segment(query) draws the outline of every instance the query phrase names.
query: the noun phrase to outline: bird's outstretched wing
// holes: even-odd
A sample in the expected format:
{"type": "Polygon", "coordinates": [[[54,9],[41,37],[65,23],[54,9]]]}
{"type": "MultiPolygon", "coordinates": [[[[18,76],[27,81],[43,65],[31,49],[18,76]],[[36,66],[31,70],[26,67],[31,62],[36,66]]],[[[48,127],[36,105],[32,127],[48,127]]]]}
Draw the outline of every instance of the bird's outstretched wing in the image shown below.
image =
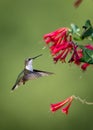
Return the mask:
{"type": "Polygon", "coordinates": [[[55,73],[44,71],[34,69],[33,71],[24,70],[19,74],[15,83],[13,87],[12,86],[12,91],[20,86],[20,85],[25,83],[25,81],[36,79],[40,77],[47,76],[55,73]]]}
{"type": "Polygon", "coordinates": [[[35,79],[40,77],[47,76],[54,74],[55,73],[44,71],[38,70],[34,69],[34,70],[29,73],[30,74],[25,75],[25,79],[26,78],[25,80],[29,80],[35,79]]]}

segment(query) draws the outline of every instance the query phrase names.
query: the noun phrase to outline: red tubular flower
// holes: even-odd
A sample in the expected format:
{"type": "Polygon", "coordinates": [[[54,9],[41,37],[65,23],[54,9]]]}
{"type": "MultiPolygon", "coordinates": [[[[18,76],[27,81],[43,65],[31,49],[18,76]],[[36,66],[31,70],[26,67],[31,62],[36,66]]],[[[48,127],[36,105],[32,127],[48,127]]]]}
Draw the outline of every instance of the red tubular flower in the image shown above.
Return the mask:
{"type": "Polygon", "coordinates": [[[63,113],[68,114],[69,107],[70,107],[74,97],[72,96],[66,99],[61,102],[55,104],[51,104],[50,106],[50,110],[53,112],[54,112],[61,108],[63,113]],[[66,104],[68,103],[68,105],[67,106],[63,108],[62,107],[66,104]]]}
{"type": "Polygon", "coordinates": [[[58,29],[57,30],[48,34],[46,34],[44,35],[44,39],[47,44],[51,42],[55,42],[53,43],[57,42],[58,44],[58,41],[62,39],[62,38],[67,35],[68,29],[69,28],[64,28],[66,27],[58,29]],[[60,38],[61,38],[61,39],[60,39],[60,38]]]}
{"type": "Polygon", "coordinates": [[[84,72],[90,64],[86,63],[83,63],[81,66],[81,68],[84,72]]]}
{"type": "Polygon", "coordinates": [[[72,101],[69,101],[69,104],[64,108],[62,110],[63,113],[68,114],[68,111],[72,101]]]}
{"type": "Polygon", "coordinates": [[[74,44],[73,45],[73,53],[70,60],[69,59],[69,63],[72,63],[73,62],[78,65],[80,64],[80,59],[82,56],[81,50],[79,50],[81,51],[77,50],[78,46],[74,44]]]}
{"type": "Polygon", "coordinates": [[[91,50],[93,50],[93,45],[89,44],[85,46],[87,48],[91,50]]]}

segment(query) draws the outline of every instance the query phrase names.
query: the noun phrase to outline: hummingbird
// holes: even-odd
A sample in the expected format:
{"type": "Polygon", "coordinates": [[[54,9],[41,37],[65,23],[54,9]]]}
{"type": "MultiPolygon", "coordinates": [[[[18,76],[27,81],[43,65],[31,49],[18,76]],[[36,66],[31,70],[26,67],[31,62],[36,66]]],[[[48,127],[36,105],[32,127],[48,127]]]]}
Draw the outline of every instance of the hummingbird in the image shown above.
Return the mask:
{"type": "Polygon", "coordinates": [[[22,83],[24,85],[26,81],[39,78],[40,77],[47,76],[53,74],[52,72],[43,71],[35,69],[33,69],[33,65],[32,64],[33,60],[40,56],[42,56],[42,54],[41,54],[39,55],[38,55],[32,58],[25,59],[25,64],[24,62],[25,65],[23,71],[19,74],[15,83],[11,90],[13,91],[14,90],[20,86],[22,83]]]}

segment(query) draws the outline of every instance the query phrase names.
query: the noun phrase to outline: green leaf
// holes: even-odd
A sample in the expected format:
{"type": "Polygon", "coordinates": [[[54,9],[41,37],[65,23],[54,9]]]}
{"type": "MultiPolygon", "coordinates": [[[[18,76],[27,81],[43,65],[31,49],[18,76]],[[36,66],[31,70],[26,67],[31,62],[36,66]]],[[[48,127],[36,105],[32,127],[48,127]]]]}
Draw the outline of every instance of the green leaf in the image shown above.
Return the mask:
{"type": "Polygon", "coordinates": [[[89,64],[93,64],[93,50],[91,50],[81,45],[78,46],[82,49],[83,57],[79,60],[82,62],[88,63],[89,64]]]}
{"type": "Polygon", "coordinates": [[[92,39],[93,35],[93,28],[91,24],[90,20],[88,20],[84,23],[86,24],[83,26],[84,31],[82,32],[81,37],[82,39],[86,38],[90,36],[92,39]]]}
{"type": "Polygon", "coordinates": [[[83,28],[87,28],[92,27],[90,20],[86,20],[85,25],[84,24],[83,28]]]}
{"type": "Polygon", "coordinates": [[[90,27],[84,31],[81,36],[82,39],[87,38],[89,36],[91,36],[92,38],[93,32],[93,28],[91,27],[90,27]]]}

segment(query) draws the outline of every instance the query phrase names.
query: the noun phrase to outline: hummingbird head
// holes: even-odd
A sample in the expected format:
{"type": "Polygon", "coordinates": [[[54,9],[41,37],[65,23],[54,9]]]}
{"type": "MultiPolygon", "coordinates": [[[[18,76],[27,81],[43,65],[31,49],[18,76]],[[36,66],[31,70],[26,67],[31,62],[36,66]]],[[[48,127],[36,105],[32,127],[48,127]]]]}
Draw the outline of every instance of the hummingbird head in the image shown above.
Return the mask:
{"type": "Polygon", "coordinates": [[[25,61],[25,68],[28,70],[33,71],[32,61],[38,57],[43,55],[41,54],[39,55],[38,55],[32,58],[27,58],[25,61]]]}

